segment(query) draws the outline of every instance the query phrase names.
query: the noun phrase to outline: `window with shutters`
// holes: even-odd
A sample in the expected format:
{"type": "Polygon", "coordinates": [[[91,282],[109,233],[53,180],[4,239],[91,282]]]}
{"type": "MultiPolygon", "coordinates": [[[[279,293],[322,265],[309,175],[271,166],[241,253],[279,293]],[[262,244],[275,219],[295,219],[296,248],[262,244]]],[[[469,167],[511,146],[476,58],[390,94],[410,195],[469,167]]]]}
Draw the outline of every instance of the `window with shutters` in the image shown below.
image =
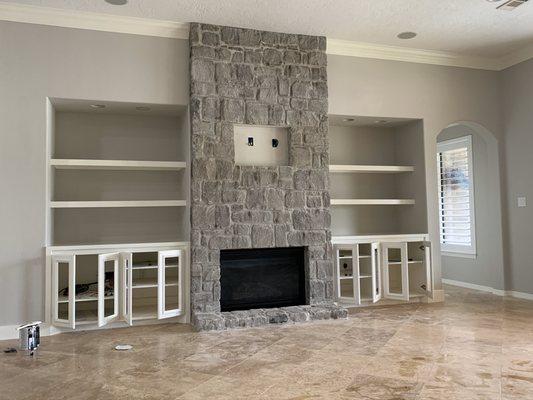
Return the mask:
{"type": "Polygon", "coordinates": [[[441,248],[443,252],[476,255],[474,199],[472,141],[472,135],[437,143],[437,157],[439,176],[439,215],[441,248]]]}

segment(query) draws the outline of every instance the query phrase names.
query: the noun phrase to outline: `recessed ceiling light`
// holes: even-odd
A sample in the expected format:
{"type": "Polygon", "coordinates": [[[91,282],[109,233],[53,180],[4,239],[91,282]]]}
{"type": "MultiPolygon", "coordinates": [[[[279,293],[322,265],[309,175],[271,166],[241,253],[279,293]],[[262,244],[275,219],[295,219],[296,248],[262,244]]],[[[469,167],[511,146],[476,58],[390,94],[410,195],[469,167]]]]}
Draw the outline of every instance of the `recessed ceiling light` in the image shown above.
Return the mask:
{"type": "Polygon", "coordinates": [[[375,120],[374,123],[379,124],[385,124],[389,121],[385,120],[375,120]]]}
{"type": "Polygon", "coordinates": [[[150,111],[151,109],[150,107],[144,106],[137,106],[136,109],[138,111],[150,111]]]}
{"type": "Polygon", "coordinates": [[[411,39],[417,36],[417,34],[416,32],[406,31],[407,32],[402,32],[397,35],[398,38],[406,40],[407,39],[411,39]]]}
{"type": "Polygon", "coordinates": [[[123,5],[127,4],[128,0],[106,0],[104,1],[112,5],[123,5]]]}
{"type": "Polygon", "coordinates": [[[356,119],[353,118],[343,118],[343,122],[352,122],[356,119]]]}
{"type": "Polygon", "coordinates": [[[106,105],[102,104],[91,104],[90,107],[96,109],[102,109],[106,107],[106,105]]]}

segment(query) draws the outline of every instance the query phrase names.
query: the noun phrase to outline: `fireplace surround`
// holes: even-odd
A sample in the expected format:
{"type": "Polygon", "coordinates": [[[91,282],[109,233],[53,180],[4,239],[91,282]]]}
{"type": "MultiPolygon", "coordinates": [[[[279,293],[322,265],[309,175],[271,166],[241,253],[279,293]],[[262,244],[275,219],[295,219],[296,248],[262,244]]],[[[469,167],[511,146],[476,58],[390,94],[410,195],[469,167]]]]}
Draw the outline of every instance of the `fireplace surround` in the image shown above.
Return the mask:
{"type": "Polygon", "coordinates": [[[291,321],[345,317],[346,310],[334,305],[333,267],[330,225],[327,76],[326,39],[322,37],[277,33],[221,26],[192,23],[190,27],[190,78],[191,150],[191,304],[193,325],[199,330],[222,329],[291,321]],[[305,295],[305,304],[270,308],[254,308],[246,310],[222,311],[221,258],[226,250],[292,248],[306,248],[303,260],[305,295]],[[288,131],[289,165],[263,166],[236,165],[234,149],[234,125],[284,126],[288,131]]]}

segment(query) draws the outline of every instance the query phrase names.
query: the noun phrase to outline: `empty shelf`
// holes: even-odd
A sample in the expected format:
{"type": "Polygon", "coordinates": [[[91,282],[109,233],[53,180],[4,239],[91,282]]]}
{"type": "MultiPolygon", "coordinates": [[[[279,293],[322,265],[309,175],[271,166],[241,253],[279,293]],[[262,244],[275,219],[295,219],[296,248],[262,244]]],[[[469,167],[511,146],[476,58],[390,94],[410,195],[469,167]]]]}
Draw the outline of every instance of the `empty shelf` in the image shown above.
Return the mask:
{"type": "Polygon", "coordinates": [[[394,173],[413,172],[415,167],[411,166],[400,166],[378,165],[330,165],[329,170],[335,173],[394,173]]]}
{"type": "Polygon", "coordinates": [[[57,169],[90,169],[113,170],[180,170],[186,168],[186,162],[170,161],[147,161],[125,160],[106,160],[84,159],[51,159],[49,164],[57,169]]]}
{"type": "Polygon", "coordinates": [[[144,200],[142,201],[52,201],[50,204],[51,208],[107,208],[130,207],[179,207],[186,206],[186,200],[144,200]]]}
{"type": "Polygon", "coordinates": [[[331,199],[331,205],[414,205],[416,200],[410,199],[331,199]]]}
{"type": "MultiPolygon", "coordinates": [[[[424,261],[420,260],[411,260],[406,263],[411,264],[417,264],[424,263],[424,261]]],[[[401,265],[401,261],[389,261],[388,264],[391,265],[401,265]]]]}
{"type": "MultiPolygon", "coordinates": [[[[154,269],[158,269],[158,265],[140,264],[136,265],[133,265],[132,268],[134,270],[139,270],[154,269]]],[[[167,268],[175,268],[179,265],[175,264],[168,264],[164,267],[167,268]]]]}
{"type": "Polygon", "coordinates": [[[359,279],[360,277],[360,279],[367,278],[372,278],[372,275],[360,275],[359,279]]]}
{"type": "MultiPolygon", "coordinates": [[[[75,296],[75,301],[78,302],[98,301],[98,296],[88,295],[81,294],[83,295],[79,295],[75,296]]],[[[68,300],[68,296],[59,296],[58,299],[58,303],[68,303],[69,299],[68,300]]],[[[104,299],[107,300],[112,299],[115,297],[113,296],[106,296],[104,299]]]]}
{"type": "Polygon", "coordinates": [[[338,278],[342,280],[347,279],[353,279],[353,277],[351,276],[342,276],[338,278]]]}
{"type": "MultiPolygon", "coordinates": [[[[133,289],[140,288],[153,288],[158,287],[158,284],[157,279],[153,278],[149,278],[135,279],[134,277],[132,287],[133,289]]],[[[165,283],[165,286],[176,286],[179,284],[178,283],[177,279],[167,279],[165,283]]]]}

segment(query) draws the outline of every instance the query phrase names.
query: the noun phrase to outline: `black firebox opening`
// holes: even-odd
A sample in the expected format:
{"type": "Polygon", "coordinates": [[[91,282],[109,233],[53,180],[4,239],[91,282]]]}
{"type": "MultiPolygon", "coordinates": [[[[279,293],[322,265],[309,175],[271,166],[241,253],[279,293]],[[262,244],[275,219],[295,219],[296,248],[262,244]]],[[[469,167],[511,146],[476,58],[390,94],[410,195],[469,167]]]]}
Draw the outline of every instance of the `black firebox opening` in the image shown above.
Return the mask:
{"type": "Polygon", "coordinates": [[[292,247],[290,248],[250,249],[230,250],[222,250],[220,255],[221,269],[221,311],[244,310],[258,308],[267,308],[282,307],[306,304],[305,281],[305,247],[292,247]]]}

